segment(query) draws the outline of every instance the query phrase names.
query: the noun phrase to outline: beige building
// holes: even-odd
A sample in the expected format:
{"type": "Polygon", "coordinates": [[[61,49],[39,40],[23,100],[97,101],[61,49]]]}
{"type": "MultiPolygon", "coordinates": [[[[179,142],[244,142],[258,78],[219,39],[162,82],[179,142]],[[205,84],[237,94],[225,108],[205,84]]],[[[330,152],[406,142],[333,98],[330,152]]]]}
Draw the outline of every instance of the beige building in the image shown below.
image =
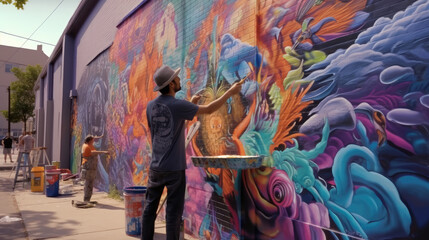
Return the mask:
{"type": "MultiPolygon", "coordinates": [[[[11,71],[12,68],[17,67],[24,68],[29,65],[38,65],[44,66],[48,60],[48,56],[42,51],[42,45],[38,45],[37,50],[13,47],[8,46],[0,45],[0,111],[8,109],[8,93],[7,89],[12,82],[16,80],[15,75],[11,71]]],[[[0,137],[5,136],[8,130],[8,123],[6,118],[0,113],[0,137]]],[[[19,136],[22,131],[23,127],[23,123],[11,123],[11,132],[12,136],[19,136]]]]}

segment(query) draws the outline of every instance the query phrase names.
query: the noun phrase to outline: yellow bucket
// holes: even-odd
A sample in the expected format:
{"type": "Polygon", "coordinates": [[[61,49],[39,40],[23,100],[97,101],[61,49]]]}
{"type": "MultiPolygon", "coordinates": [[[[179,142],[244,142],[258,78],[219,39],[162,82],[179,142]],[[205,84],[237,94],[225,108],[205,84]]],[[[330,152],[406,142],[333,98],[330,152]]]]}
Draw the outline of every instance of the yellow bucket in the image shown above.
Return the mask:
{"type": "Polygon", "coordinates": [[[31,170],[31,192],[43,192],[44,190],[44,167],[33,167],[31,170]]]}

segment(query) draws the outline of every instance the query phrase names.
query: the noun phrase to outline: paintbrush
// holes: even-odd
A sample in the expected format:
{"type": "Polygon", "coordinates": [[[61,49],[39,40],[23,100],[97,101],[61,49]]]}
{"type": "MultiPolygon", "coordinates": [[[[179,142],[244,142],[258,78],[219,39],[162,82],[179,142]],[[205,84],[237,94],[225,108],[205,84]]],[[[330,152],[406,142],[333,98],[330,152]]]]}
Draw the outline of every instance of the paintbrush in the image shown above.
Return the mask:
{"type": "Polygon", "coordinates": [[[198,91],[193,95],[200,96],[201,98],[205,98],[207,97],[203,95],[203,93],[205,90],[206,89],[202,89],[198,91]]]}
{"type": "Polygon", "coordinates": [[[239,84],[243,84],[246,79],[250,76],[251,72],[250,71],[247,75],[238,82],[239,84]]]}

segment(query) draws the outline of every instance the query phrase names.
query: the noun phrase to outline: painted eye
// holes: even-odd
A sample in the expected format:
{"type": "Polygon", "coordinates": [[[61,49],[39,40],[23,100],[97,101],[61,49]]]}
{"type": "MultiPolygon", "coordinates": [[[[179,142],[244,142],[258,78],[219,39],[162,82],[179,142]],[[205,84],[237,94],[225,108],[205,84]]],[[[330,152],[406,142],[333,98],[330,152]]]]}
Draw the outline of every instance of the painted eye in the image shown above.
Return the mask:
{"type": "Polygon", "coordinates": [[[384,126],[385,122],[386,122],[384,114],[378,111],[375,111],[373,114],[374,120],[379,124],[383,126],[384,126]]]}

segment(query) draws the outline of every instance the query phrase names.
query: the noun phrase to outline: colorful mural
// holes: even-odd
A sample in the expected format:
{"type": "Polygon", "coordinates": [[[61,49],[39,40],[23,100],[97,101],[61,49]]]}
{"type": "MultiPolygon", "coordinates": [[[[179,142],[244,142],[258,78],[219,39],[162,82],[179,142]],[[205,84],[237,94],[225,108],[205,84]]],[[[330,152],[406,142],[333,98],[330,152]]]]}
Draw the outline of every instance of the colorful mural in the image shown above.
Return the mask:
{"type": "MultiPolygon", "coordinates": [[[[92,62],[85,71],[82,76],[81,83],[78,88],[79,96],[73,103],[73,118],[71,122],[73,131],[72,134],[72,143],[73,147],[71,152],[73,161],[71,165],[74,172],[78,171],[81,160],[81,150],[85,137],[89,134],[102,137],[94,142],[94,146],[99,149],[111,149],[109,142],[107,127],[107,119],[106,108],[109,106],[107,101],[109,96],[108,87],[108,83],[110,67],[108,60],[108,52],[104,52],[98,57],[96,61],[92,62]]],[[[98,169],[95,186],[99,189],[104,191],[108,191],[112,172],[108,169],[112,167],[110,159],[116,156],[110,156],[98,155],[98,169]]],[[[121,162],[113,161],[115,164],[121,164],[121,162]]]]}
{"type": "Polygon", "coordinates": [[[80,81],[78,102],[74,111],[73,136],[74,160],[78,158],[81,145],[86,134],[101,135],[100,148],[109,149],[112,154],[106,159],[100,157],[97,187],[105,191],[112,187],[119,189],[133,185],[146,185],[148,165],[151,158],[151,145],[146,116],[146,104],[159,94],[153,92],[153,73],[163,64],[183,68],[180,74],[182,89],[175,97],[188,99],[198,91],[203,95],[200,105],[211,102],[229,88],[231,84],[248,75],[239,96],[234,96],[217,112],[194,119],[189,125],[198,120],[202,125],[187,150],[188,156],[210,156],[231,154],[264,156],[264,166],[256,169],[195,168],[188,158],[187,189],[184,218],[186,231],[196,237],[210,239],[383,239],[402,238],[417,239],[427,237],[429,226],[429,132],[428,128],[429,108],[429,7],[429,1],[343,0],[299,0],[281,1],[260,0],[174,1],[149,1],[120,25],[113,45],[90,64],[80,81]]]}

